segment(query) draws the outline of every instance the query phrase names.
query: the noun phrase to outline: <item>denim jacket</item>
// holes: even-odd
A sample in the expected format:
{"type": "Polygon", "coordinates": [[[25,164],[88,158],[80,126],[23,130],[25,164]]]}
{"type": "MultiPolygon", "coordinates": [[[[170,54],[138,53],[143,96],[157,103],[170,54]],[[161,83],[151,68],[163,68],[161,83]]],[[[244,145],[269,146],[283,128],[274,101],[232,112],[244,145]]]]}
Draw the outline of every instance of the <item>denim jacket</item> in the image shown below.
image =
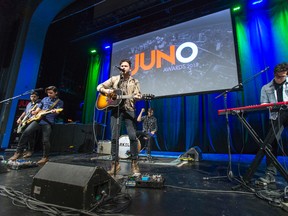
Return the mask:
{"type": "MultiPolygon", "coordinates": [[[[260,100],[261,104],[266,103],[277,103],[278,101],[277,97],[277,93],[273,83],[274,81],[274,79],[267,84],[262,87],[261,92],[261,96],[260,100]]],[[[283,101],[288,101],[288,78],[286,78],[286,82],[283,85],[283,101]]],[[[277,114],[279,113],[275,112],[271,112],[273,113],[270,113],[270,119],[276,120],[278,115],[277,114]]]]}

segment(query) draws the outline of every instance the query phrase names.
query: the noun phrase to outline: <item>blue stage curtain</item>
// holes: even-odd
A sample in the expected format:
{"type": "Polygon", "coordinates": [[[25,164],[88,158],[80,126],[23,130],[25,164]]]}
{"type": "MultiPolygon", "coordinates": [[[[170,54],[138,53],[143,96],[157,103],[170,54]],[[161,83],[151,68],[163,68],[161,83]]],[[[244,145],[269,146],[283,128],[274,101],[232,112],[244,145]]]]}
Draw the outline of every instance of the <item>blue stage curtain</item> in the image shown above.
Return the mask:
{"type": "MultiPolygon", "coordinates": [[[[226,99],[228,108],[235,107],[259,104],[261,87],[273,78],[273,69],[279,63],[288,62],[288,39],[287,35],[288,23],[288,1],[278,1],[277,4],[268,7],[254,8],[247,8],[242,13],[234,14],[237,40],[237,48],[239,53],[241,76],[243,84],[243,91],[233,92],[227,93],[226,98],[223,96],[216,98],[220,93],[207,94],[190,96],[182,96],[171,98],[164,98],[152,100],[150,106],[154,108],[154,114],[157,118],[159,127],[158,132],[158,137],[159,145],[162,151],[185,151],[194,146],[199,146],[204,152],[219,153],[227,153],[228,144],[227,131],[227,127],[225,116],[219,116],[216,112],[220,109],[224,109],[226,99]],[[269,66],[271,68],[267,71],[256,76],[259,72],[269,66]]],[[[229,128],[231,132],[229,139],[232,153],[255,153],[259,147],[243,127],[239,121],[235,116],[229,116],[229,128]]],[[[268,129],[267,125],[268,121],[267,113],[259,112],[251,112],[246,117],[248,121],[263,140],[268,129]]],[[[107,67],[105,67],[100,79],[105,80],[107,67]]],[[[143,106],[137,106],[137,113],[141,112],[140,110],[143,106]]],[[[98,121],[104,120],[96,114],[98,121]]]]}

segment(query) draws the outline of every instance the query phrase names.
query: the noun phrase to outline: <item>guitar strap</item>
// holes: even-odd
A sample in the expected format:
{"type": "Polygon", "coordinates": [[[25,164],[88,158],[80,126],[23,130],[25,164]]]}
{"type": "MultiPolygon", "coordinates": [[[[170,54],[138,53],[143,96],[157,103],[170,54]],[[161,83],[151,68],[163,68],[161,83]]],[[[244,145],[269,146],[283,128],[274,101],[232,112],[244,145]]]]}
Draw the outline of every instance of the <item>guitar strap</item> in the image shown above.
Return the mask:
{"type": "Polygon", "coordinates": [[[56,105],[58,103],[60,99],[58,98],[49,108],[48,110],[52,110],[56,105]]]}
{"type": "Polygon", "coordinates": [[[119,81],[117,85],[117,89],[123,89],[121,88],[124,82],[124,76],[123,75],[119,75],[120,77],[119,76],[119,81]]]}
{"type": "Polygon", "coordinates": [[[32,111],[34,111],[36,109],[37,105],[37,103],[35,103],[31,109],[30,109],[26,115],[30,115],[32,111]]]}
{"type": "MultiPolygon", "coordinates": [[[[61,99],[58,98],[48,109],[48,110],[52,110],[56,105],[59,101],[61,99]]],[[[45,117],[41,119],[46,122],[51,125],[51,124],[46,118],[46,116],[43,116],[45,117]]]]}

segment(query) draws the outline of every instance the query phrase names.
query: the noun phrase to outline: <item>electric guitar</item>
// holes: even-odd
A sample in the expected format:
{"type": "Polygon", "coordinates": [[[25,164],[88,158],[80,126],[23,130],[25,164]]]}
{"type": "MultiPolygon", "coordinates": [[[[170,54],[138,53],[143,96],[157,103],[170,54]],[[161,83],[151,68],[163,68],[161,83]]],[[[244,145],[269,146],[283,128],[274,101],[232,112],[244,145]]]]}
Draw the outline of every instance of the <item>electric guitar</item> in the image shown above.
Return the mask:
{"type": "MultiPolygon", "coordinates": [[[[116,107],[122,102],[122,99],[129,99],[134,98],[134,95],[123,95],[123,94],[122,90],[118,89],[115,89],[113,93],[107,94],[105,95],[101,93],[98,95],[95,106],[98,110],[102,110],[107,108],[116,107]]],[[[141,98],[143,100],[150,100],[154,98],[156,96],[152,94],[143,94],[141,98]]]]}
{"type": "Polygon", "coordinates": [[[17,133],[22,133],[24,129],[25,126],[26,128],[27,122],[29,118],[28,116],[30,116],[31,112],[35,110],[37,108],[37,104],[35,104],[28,112],[24,117],[19,124],[17,128],[17,133]]]}
{"type": "Polygon", "coordinates": [[[28,119],[26,124],[30,124],[31,122],[40,120],[46,115],[52,113],[53,110],[57,110],[56,111],[57,114],[63,111],[63,108],[58,108],[58,109],[46,110],[42,110],[35,115],[28,119]]]}

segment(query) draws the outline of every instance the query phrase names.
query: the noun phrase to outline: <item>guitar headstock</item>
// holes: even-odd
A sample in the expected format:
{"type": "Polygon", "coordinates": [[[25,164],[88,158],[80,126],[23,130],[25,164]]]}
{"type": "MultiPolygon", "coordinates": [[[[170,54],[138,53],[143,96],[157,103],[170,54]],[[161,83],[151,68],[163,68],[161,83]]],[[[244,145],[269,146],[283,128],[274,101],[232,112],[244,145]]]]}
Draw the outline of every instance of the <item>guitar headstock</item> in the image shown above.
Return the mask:
{"type": "Polygon", "coordinates": [[[143,100],[151,100],[156,97],[154,96],[156,95],[150,94],[143,94],[142,97],[143,100]]]}

